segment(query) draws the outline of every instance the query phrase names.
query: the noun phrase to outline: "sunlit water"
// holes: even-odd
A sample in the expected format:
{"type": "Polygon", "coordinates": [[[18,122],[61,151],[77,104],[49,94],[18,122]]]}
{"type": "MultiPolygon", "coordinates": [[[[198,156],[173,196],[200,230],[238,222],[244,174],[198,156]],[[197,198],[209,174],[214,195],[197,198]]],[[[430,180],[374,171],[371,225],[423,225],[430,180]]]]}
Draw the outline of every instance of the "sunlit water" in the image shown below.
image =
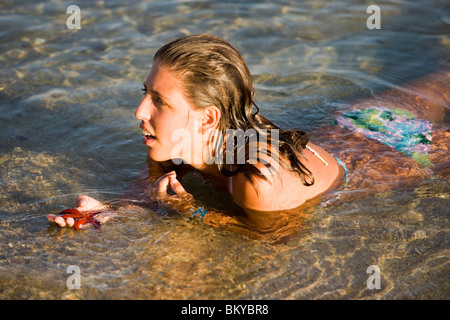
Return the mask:
{"type": "Polygon", "coordinates": [[[366,23],[368,2],[344,0],[313,0],[309,1],[225,1],[76,1],[81,9],[81,30],[69,30],[66,25],[66,3],[61,1],[1,1],[0,11],[0,299],[395,299],[450,298],[449,235],[449,182],[432,175],[409,187],[388,190],[326,205],[322,203],[307,211],[295,236],[278,245],[238,232],[213,227],[175,212],[165,212],[153,206],[118,211],[119,216],[98,230],[74,231],[49,225],[46,215],[74,205],[76,194],[87,194],[104,201],[116,201],[145,164],[145,150],[133,112],[141,98],[140,88],[151,66],[152,56],[161,45],[186,34],[211,33],[229,40],[244,56],[254,76],[258,104],[264,114],[280,126],[301,128],[314,134],[315,129],[330,124],[337,113],[348,109],[353,99],[371,97],[383,90],[428,73],[450,57],[450,7],[443,1],[376,1],[381,8],[382,30],[367,30],[366,23]],[[71,290],[66,285],[68,265],[79,265],[82,277],[81,290],[71,290]],[[381,289],[368,289],[366,284],[369,265],[378,265],[381,271],[381,289]]]}

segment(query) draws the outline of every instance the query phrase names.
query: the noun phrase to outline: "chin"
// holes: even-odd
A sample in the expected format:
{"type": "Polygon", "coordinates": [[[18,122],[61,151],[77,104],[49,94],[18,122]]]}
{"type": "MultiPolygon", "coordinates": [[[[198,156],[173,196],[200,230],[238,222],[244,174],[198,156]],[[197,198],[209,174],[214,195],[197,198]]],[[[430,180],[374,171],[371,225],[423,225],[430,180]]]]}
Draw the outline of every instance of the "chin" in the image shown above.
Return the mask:
{"type": "Polygon", "coordinates": [[[151,148],[147,148],[147,157],[152,160],[155,161],[159,162],[164,161],[164,160],[159,157],[151,148]]]}
{"type": "Polygon", "coordinates": [[[172,159],[170,157],[166,157],[162,155],[158,154],[149,148],[147,150],[147,157],[153,161],[158,162],[162,162],[167,161],[172,159]]]}

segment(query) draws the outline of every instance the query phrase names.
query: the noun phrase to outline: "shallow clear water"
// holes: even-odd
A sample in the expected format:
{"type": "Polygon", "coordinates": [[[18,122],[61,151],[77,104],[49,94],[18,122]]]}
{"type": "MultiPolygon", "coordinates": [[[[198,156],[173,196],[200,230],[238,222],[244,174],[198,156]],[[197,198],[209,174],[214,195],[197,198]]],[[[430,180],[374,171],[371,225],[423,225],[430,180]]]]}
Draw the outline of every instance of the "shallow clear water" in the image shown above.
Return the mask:
{"type": "Polygon", "coordinates": [[[9,299],[396,299],[449,298],[449,184],[447,180],[431,176],[411,186],[358,197],[351,201],[337,201],[330,205],[319,205],[308,212],[297,235],[283,244],[273,244],[230,231],[212,227],[174,213],[162,212],[156,208],[137,208],[125,212],[99,230],[76,231],[56,228],[48,223],[46,215],[74,205],[76,194],[87,194],[105,201],[118,199],[145,164],[145,150],[133,112],[141,98],[140,88],[150,68],[152,56],[161,45],[184,34],[211,33],[229,40],[244,56],[254,76],[258,104],[265,115],[281,126],[301,128],[312,132],[332,121],[337,112],[346,110],[353,99],[376,96],[379,92],[430,72],[450,56],[450,7],[443,1],[376,1],[381,8],[382,30],[367,30],[366,25],[368,3],[346,0],[312,0],[308,1],[127,1],[78,1],[81,11],[81,30],[67,30],[66,2],[59,1],[2,1],[0,8],[0,299],[9,299]],[[79,265],[82,277],[81,290],[70,290],[66,285],[68,265],[79,265]],[[381,272],[381,288],[369,290],[366,285],[369,265],[379,265],[381,272]]]}

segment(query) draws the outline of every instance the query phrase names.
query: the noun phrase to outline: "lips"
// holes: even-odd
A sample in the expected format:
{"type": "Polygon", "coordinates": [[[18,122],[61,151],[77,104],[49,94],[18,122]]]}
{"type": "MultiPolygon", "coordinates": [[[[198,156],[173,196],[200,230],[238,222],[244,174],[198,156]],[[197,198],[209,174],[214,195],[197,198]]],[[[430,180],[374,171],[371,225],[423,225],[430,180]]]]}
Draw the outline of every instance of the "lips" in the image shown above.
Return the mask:
{"type": "Polygon", "coordinates": [[[143,128],[142,133],[146,138],[151,139],[156,139],[156,138],[153,134],[148,131],[144,129],[143,128]]]}
{"type": "Polygon", "coordinates": [[[144,135],[143,139],[143,143],[148,146],[149,146],[156,140],[156,136],[155,136],[147,130],[143,129],[142,132],[143,136],[144,135]]]}

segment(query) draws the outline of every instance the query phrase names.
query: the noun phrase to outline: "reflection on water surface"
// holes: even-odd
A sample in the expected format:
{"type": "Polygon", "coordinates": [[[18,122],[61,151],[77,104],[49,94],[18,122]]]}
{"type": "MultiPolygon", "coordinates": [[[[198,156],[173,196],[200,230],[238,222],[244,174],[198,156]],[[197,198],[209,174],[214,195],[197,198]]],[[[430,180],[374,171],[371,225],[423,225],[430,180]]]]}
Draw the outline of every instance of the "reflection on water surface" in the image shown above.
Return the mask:
{"type": "MultiPolygon", "coordinates": [[[[257,102],[263,113],[280,126],[298,127],[313,133],[330,124],[337,113],[348,109],[350,100],[375,96],[383,90],[428,73],[449,57],[449,8],[437,2],[419,1],[377,2],[382,11],[382,29],[369,31],[366,27],[366,6],[355,0],[286,1],[275,3],[263,1],[227,2],[191,1],[187,2],[121,1],[78,1],[82,15],[82,30],[66,29],[66,3],[59,1],[5,1],[0,4],[0,111],[0,299],[398,299],[449,298],[448,180],[426,174],[411,185],[371,192],[369,184],[334,193],[296,217],[299,229],[280,245],[252,235],[253,230],[220,229],[151,205],[120,209],[118,217],[98,231],[93,229],[77,232],[48,225],[46,215],[73,205],[76,195],[82,193],[107,201],[116,201],[145,164],[145,150],[140,141],[140,131],[133,112],[140,98],[140,86],[150,67],[152,55],[161,45],[182,35],[207,32],[226,38],[242,52],[254,76],[257,102]],[[66,285],[68,265],[80,266],[83,284],[80,290],[69,290],[66,285]],[[366,288],[367,268],[377,264],[381,271],[381,289],[366,288]]],[[[292,226],[292,219],[276,219],[278,230],[292,226]]],[[[330,148],[341,140],[328,140],[330,148]]]]}

